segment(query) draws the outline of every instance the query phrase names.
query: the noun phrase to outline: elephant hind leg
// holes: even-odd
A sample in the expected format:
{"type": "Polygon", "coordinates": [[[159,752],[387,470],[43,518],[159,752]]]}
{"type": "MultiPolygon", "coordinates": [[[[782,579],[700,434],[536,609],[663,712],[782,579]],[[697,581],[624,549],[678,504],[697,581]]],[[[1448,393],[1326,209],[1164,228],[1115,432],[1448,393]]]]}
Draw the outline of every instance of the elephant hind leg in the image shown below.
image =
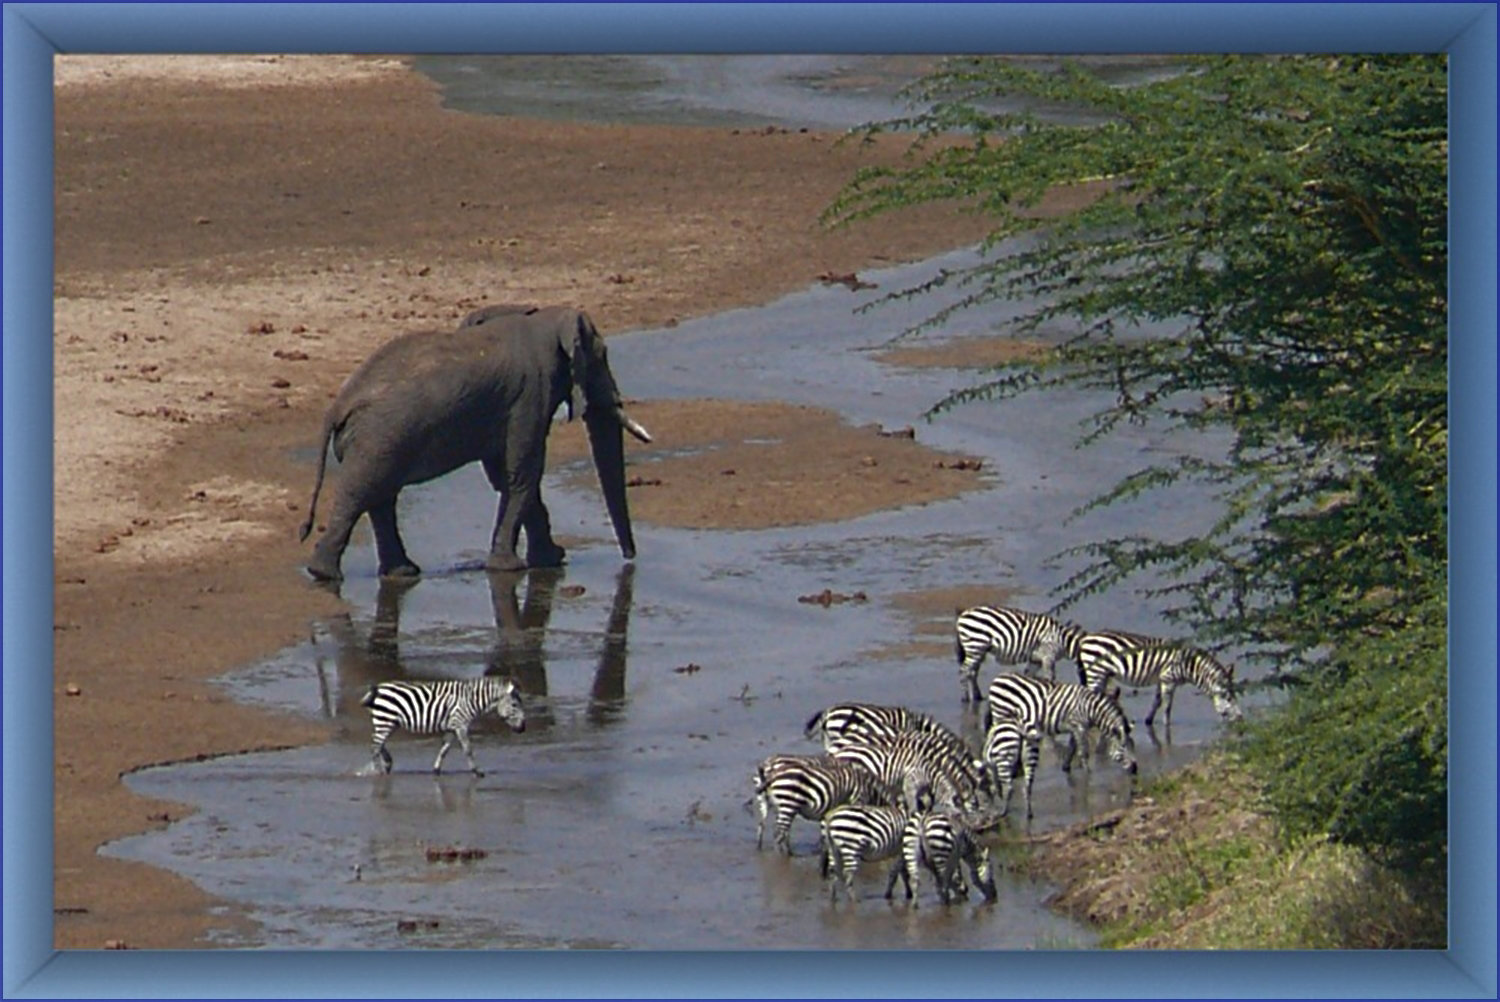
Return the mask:
{"type": "Polygon", "coordinates": [[[379,562],[379,573],[381,577],[413,577],[421,575],[421,570],[408,556],[398,530],[395,509],[395,500],[371,508],[369,514],[374,532],[379,562]]]}

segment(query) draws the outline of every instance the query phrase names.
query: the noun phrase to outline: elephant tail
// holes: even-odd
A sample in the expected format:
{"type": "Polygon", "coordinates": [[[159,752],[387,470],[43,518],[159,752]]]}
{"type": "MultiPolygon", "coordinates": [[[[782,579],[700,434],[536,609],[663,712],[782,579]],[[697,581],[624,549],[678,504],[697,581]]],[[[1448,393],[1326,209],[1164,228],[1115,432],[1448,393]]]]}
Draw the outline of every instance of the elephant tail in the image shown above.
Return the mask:
{"type": "Polygon", "coordinates": [[[335,424],[332,411],[326,416],[319,441],[320,445],[314,485],[306,519],[299,528],[299,541],[305,541],[311,532],[314,522],[317,503],[325,475],[327,455],[335,424]]]}

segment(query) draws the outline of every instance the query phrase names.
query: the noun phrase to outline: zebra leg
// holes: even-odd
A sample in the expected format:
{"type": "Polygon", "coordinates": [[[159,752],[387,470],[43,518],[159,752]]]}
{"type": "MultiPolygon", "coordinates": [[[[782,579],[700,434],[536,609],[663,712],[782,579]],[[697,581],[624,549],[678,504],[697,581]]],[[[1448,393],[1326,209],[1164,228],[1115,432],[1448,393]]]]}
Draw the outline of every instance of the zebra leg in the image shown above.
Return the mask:
{"type": "Polygon", "coordinates": [[[977,662],[971,665],[967,658],[959,667],[961,694],[961,702],[965,704],[976,702],[980,699],[980,694],[977,679],[979,666],[977,662]]]}
{"type": "Polygon", "coordinates": [[[763,849],[763,835],[768,813],[768,806],[764,793],[757,792],[755,796],[755,806],[757,814],[757,849],[763,849]]]}
{"type": "Polygon", "coordinates": [[[372,738],[372,744],[371,767],[388,774],[392,767],[392,757],[385,746],[391,731],[390,726],[377,726],[372,738]]]}
{"type": "Polygon", "coordinates": [[[777,803],[774,837],[774,842],[781,850],[783,854],[789,857],[793,855],[790,837],[790,827],[794,819],[794,812],[790,806],[777,803]]]}
{"type": "Polygon", "coordinates": [[[1175,684],[1169,684],[1164,681],[1161,685],[1165,692],[1165,727],[1170,739],[1170,730],[1172,710],[1176,686],[1175,684]]]}
{"type": "Polygon", "coordinates": [[[895,882],[899,876],[903,880],[907,900],[911,900],[913,896],[912,883],[906,872],[904,861],[898,857],[897,861],[891,866],[884,895],[887,900],[892,899],[895,882]]]}
{"type": "MultiPolygon", "coordinates": [[[[1153,702],[1143,721],[1146,727],[1152,728],[1157,711],[1163,703],[1163,699],[1168,691],[1167,684],[1164,682],[1158,685],[1153,702]]],[[[1170,718],[1170,704],[1167,713],[1168,721],[1170,718]]]]}
{"type": "Polygon", "coordinates": [[[484,773],[479,769],[472,755],[470,742],[468,737],[467,726],[462,726],[455,731],[458,741],[465,756],[471,772],[476,777],[483,777],[484,773]]]}
{"type": "Polygon", "coordinates": [[[443,761],[448,753],[453,742],[453,732],[445,732],[442,745],[433,764],[432,770],[434,774],[440,774],[443,761]]]}

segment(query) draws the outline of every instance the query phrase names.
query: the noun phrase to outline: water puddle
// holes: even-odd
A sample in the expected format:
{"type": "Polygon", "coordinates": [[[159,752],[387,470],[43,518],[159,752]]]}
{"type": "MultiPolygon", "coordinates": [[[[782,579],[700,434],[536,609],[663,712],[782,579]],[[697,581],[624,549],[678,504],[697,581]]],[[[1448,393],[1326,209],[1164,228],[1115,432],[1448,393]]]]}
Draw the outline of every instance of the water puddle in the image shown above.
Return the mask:
{"type": "MultiPolygon", "coordinates": [[[[1193,493],[1110,509],[1066,525],[1062,515],[1153,454],[1216,453],[1225,443],[1132,427],[1102,446],[1074,451],[1077,422],[1096,403],[1079,393],[962,409],[931,425],[920,413],[961,377],[949,370],[902,368],[874,360],[884,341],[940,304],[936,299],[856,314],[870,298],[970,258],[960,251],[920,265],[869,273],[879,290],[818,287],[766,306],[610,338],[611,361],[625,394],[638,400],[715,397],[817,404],[857,424],[914,425],[922,442],[982,458],[994,474],[982,491],[838,523],[757,531],[695,531],[636,523],[639,559],[622,565],[597,492],[567,486],[578,466],[550,469],[546,488],[557,534],[572,542],[565,569],[493,576],[478,569],[494,515],[494,496],[476,467],[403,494],[402,530],[429,573],[413,585],[378,582],[369,537],[357,535],[344,563],[352,615],[319,624],[307,642],[221,679],[234,698],[331,720],[335,736],[325,745],[142,770],[126,779],[138,794],[195,805],[197,813],[164,829],[107,845],[106,853],[169,868],[245,908],[263,924],[251,939],[223,944],[254,947],[1013,948],[1092,945],[1093,934],[1043,907],[1046,888],[1019,878],[1002,880],[998,905],[939,907],[929,880],[919,909],[882,900],[883,866],[863,870],[858,905],[830,904],[814,857],[815,829],[803,820],[792,826],[796,858],[756,849],[749,781],[756,760],[773,751],[814,751],[801,730],[813,711],[844,698],[906,704],[966,728],[952,655],[921,652],[904,599],[989,582],[1039,609],[1070,568],[1049,566],[1046,558],[1078,540],[1126,532],[1174,533],[1203,527],[1216,507],[1193,493]],[[357,701],[369,682],[396,677],[469,677],[510,672],[526,694],[532,720],[521,735],[494,720],[476,729],[475,753],[486,776],[429,774],[437,739],[394,739],[395,772],[387,778],[354,775],[368,760],[368,717],[357,701]],[[824,605],[797,600],[825,589],[866,599],[824,605]],[[442,859],[443,848],[480,850],[467,860],[442,859]]],[[[1091,775],[1068,781],[1044,748],[1033,831],[1056,827],[1127,801],[1125,776],[1102,760],[1091,775]]],[[[1139,738],[1144,776],[1190,761],[1220,728],[1206,698],[1185,688],[1178,697],[1170,745],[1139,738]]],[[[1147,602],[1123,592],[1090,600],[1069,612],[1082,622],[1172,633],[1147,602]]],[[[950,336],[987,335],[1010,316],[1004,305],[962,315],[950,336]]],[[[997,844],[1025,833],[1018,818],[992,835],[997,844]]],[[[1125,697],[1138,721],[1150,693],[1125,697]]]]}

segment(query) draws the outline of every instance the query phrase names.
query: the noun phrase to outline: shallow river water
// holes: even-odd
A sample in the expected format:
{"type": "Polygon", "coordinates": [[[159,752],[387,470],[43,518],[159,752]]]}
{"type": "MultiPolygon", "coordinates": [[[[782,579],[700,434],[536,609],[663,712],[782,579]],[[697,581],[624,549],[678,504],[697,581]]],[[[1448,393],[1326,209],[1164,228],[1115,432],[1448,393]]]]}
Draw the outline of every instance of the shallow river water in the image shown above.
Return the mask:
{"type": "MultiPolygon", "coordinates": [[[[1049,888],[1018,877],[1001,879],[999,903],[939,906],[929,879],[917,908],[882,899],[884,865],[862,869],[857,904],[831,903],[818,873],[815,827],[800,819],[792,828],[796,857],[756,849],[749,781],[756,760],[773,751],[815,752],[802,727],[817,709],[844,698],[906,704],[972,729],[960,705],[952,653],[901,653],[914,628],[895,597],[985,581],[1017,590],[1022,604],[1044,609],[1067,567],[1048,567],[1046,558],[1078,539],[1126,530],[1170,534],[1201,526],[1214,510],[1211,499],[1186,495],[1101,512],[1065,526],[1062,515],[1129,470],[1165,453],[1222,446],[1138,428],[1082,452],[1072,448],[1079,421],[1097,402],[1072,393],[966,408],[928,424],[919,415],[962,376],[950,370],[900,368],[874,360],[874,349],[940,300],[853,311],[881,293],[969,259],[964,251],[922,264],[867,274],[876,291],[819,286],[767,306],[611,337],[611,363],[627,397],[779,399],[833,408],[854,424],[915,425],[920,441],[984,458],[985,487],[952,500],[878,513],[846,522],[760,531],[687,531],[637,523],[638,559],[622,563],[597,492],[569,486],[579,466],[552,468],[546,484],[556,532],[575,541],[564,569],[497,576],[480,571],[495,501],[477,467],[403,493],[402,527],[428,573],[413,585],[379,583],[368,536],[357,535],[344,561],[352,615],[317,625],[307,642],[221,679],[234,698],[332,719],[337,737],[323,745],[147,769],[127,777],[137,793],[195,805],[197,813],[162,830],[112,843],[104,851],[182,872],[215,895],[244,904],[264,929],[228,946],[321,947],[928,948],[1089,947],[1094,934],[1042,905],[1049,888]],[[394,677],[469,677],[508,671],[525,691],[531,718],[521,735],[494,720],[476,730],[475,753],[486,776],[429,773],[437,739],[392,739],[396,770],[388,778],[355,775],[368,760],[368,714],[357,702],[369,682],[394,677]],[[869,599],[824,607],[797,599],[827,589],[869,599]],[[483,850],[481,858],[446,862],[427,853],[447,846],[483,850]]],[[[1070,782],[1044,747],[1033,832],[1127,802],[1127,777],[1105,760],[1070,782]]],[[[1191,760],[1219,728],[1205,697],[1181,690],[1169,744],[1137,733],[1143,776],[1191,760]]],[[[1171,633],[1150,605],[1126,591],[1072,607],[1078,621],[1171,633]]],[[[989,333],[1007,319],[1005,307],[964,315],[949,336],[989,333]]],[[[995,845],[1026,833],[1018,817],[987,836],[995,845]]],[[[1137,722],[1150,695],[1125,696],[1137,722]]]]}

